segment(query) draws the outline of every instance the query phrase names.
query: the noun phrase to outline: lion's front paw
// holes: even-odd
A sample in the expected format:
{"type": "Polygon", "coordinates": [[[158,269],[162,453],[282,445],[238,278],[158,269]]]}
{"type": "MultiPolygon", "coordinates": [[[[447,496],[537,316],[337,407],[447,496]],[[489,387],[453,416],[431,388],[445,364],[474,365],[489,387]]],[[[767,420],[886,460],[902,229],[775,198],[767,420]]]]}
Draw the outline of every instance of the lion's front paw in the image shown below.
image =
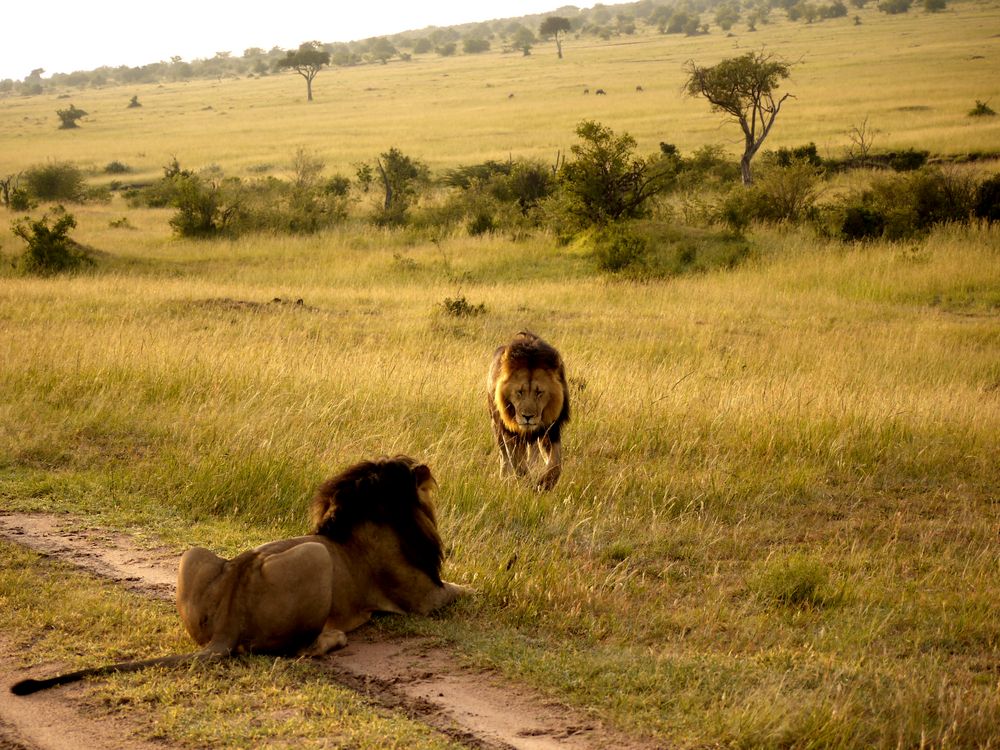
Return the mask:
{"type": "Polygon", "coordinates": [[[313,643],[303,652],[305,656],[314,657],[322,656],[347,645],[348,640],[346,635],[342,630],[330,629],[322,632],[313,643]]]}

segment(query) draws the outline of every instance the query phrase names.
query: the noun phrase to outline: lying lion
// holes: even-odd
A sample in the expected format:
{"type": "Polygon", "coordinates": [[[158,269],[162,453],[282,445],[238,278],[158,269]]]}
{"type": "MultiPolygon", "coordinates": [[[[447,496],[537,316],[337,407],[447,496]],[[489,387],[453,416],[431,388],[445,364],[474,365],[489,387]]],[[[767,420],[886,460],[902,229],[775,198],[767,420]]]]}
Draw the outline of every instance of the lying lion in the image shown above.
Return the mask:
{"type": "Polygon", "coordinates": [[[405,456],[358,463],[323,484],[312,502],[313,535],[273,541],[226,561],[205,548],[190,548],[180,559],[176,604],[185,629],[201,649],[197,652],[85,669],[41,680],[25,679],[10,687],[13,693],[23,695],[90,676],[252,653],[321,655],[347,644],[346,633],[367,622],[375,611],[426,614],[471,591],[440,579],[443,552],[429,493],[438,486],[428,467],[405,456]]]}
{"type": "Polygon", "coordinates": [[[561,430],[570,417],[569,396],[563,360],[556,349],[531,332],[521,331],[507,344],[496,349],[487,377],[487,399],[494,432],[500,452],[502,474],[524,476],[539,458],[545,466],[537,481],[538,490],[551,490],[558,481],[562,469],[561,430]]]}

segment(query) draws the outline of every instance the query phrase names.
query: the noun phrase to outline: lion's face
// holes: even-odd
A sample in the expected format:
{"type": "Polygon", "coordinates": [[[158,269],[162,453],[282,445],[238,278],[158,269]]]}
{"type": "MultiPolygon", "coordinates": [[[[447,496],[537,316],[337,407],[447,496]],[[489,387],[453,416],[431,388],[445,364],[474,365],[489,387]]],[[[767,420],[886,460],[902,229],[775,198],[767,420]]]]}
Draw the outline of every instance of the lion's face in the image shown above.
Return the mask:
{"type": "Polygon", "coordinates": [[[530,370],[525,368],[509,373],[497,383],[497,408],[506,427],[513,431],[523,433],[533,433],[554,423],[558,418],[563,406],[564,396],[563,389],[557,374],[547,369],[539,368],[530,370]]]}

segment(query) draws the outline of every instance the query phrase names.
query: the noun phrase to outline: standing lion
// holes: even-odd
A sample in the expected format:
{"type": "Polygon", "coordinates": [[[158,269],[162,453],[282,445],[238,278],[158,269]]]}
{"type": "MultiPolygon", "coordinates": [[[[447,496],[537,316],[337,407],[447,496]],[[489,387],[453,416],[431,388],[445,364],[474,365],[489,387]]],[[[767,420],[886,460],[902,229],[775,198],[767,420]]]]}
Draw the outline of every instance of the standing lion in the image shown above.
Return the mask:
{"type": "Polygon", "coordinates": [[[569,396],[564,365],[559,351],[531,332],[521,331],[508,343],[495,351],[487,379],[487,395],[494,433],[500,450],[503,474],[525,475],[540,458],[545,467],[536,483],[539,490],[551,490],[561,475],[561,428],[570,418],[569,396]]]}

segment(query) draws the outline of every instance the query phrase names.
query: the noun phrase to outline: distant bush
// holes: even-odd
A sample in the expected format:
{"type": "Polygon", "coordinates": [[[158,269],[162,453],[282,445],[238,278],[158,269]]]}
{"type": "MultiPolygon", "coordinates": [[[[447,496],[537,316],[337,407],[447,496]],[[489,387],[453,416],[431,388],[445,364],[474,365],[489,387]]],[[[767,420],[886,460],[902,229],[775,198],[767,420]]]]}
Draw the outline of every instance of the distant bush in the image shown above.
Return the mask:
{"type": "Polygon", "coordinates": [[[912,0],[879,0],[877,7],[879,11],[889,14],[899,14],[908,12],[912,4],[912,0]]]}
{"type": "Polygon", "coordinates": [[[869,189],[846,196],[831,208],[834,219],[835,233],[845,240],[852,241],[882,238],[892,240],[905,239],[925,232],[935,225],[950,222],[964,222],[974,215],[977,197],[977,187],[974,179],[959,172],[934,168],[925,168],[914,172],[883,177],[875,180],[869,189]]]}
{"type": "Polygon", "coordinates": [[[88,115],[87,112],[70,104],[69,108],[61,110],[57,110],[57,115],[60,120],[60,129],[74,129],[79,127],[77,121],[88,115]]]}
{"type": "MultiPolygon", "coordinates": [[[[689,157],[680,159],[677,183],[680,190],[713,186],[740,181],[740,167],[738,161],[732,158],[720,144],[709,144],[698,149],[689,157]]],[[[661,144],[661,151],[663,146],[668,144],[661,144]]]]}
{"type": "Polygon", "coordinates": [[[470,303],[464,295],[453,298],[445,298],[441,304],[441,306],[445,314],[453,317],[472,317],[485,314],[486,308],[485,303],[475,304],[470,303]]]}
{"type": "Polygon", "coordinates": [[[131,172],[131,168],[127,165],[120,161],[116,160],[110,162],[105,166],[104,171],[107,174],[123,174],[131,172]]]}
{"type": "Polygon", "coordinates": [[[815,143],[811,142],[808,144],[793,148],[780,148],[768,155],[775,164],[782,167],[787,167],[796,162],[805,162],[813,166],[818,167],[822,165],[823,161],[819,154],[815,143]]]}
{"type": "Polygon", "coordinates": [[[463,51],[467,54],[477,54],[489,51],[490,47],[490,42],[485,39],[470,39],[463,40],[463,51]]]}
{"type": "Polygon", "coordinates": [[[933,13],[944,11],[946,7],[946,0],[924,0],[923,5],[925,11],[933,13]]]}
{"type": "Polygon", "coordinates": [[[41,201],[50,201],[77,202],[82,200],[85,196],[83,172],[70,162],[51,162],[46,164],[33,166],[24,173],[24,186],[28,193],[33,197],[41,201]]]}
{"type": "Polygon", "coordinates": [[[93,261],[81,246],[69,237],[69,231],[77,226],[73,214],[62,212],[58,219],[51,225],[47,214],[36,220],[26,217],[14,223],[11,231],[26,243],[27,247],[25,251],[20,257],[17,264],[21,271],[28,274],[51,275],[76,269],[93,261]]]}
{"type": "Polygon", "coordinates": [[[976,99],[975,106],[968,112],[968,116],[972,117],[991,116],[995,116],[996,112],[985,102],[976,99]]]}

